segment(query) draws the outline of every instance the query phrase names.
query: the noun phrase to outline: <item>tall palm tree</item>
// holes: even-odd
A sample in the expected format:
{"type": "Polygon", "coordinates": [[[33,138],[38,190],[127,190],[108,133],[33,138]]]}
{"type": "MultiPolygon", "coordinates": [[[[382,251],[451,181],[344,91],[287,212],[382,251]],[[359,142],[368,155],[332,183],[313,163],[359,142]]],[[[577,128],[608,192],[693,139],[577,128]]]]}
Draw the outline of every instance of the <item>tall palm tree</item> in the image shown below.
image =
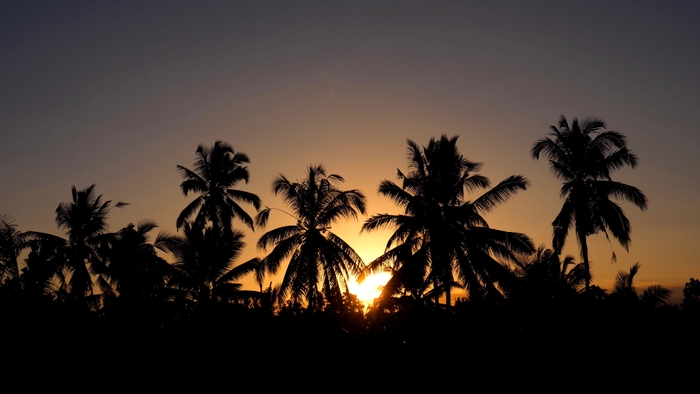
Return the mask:
{"type": "Polygon", "coordinates": [[[248,168],[243,164],[249,163],[249,158],[245,153],[235,152],[229,144],[217,140],[212,148],[200,144],[196,151],[196,157],[194,165],[194,171],[179,165],[177,169],[185,180],[180,185],[182,192],[187,196],[189,192],[201,194],[183,209],[176,222],[178,230],[183,227],[186,220],[194,215],[194,223],[202,227],[210,220],[214,227],[223,229],[227,231],[231,229],[231,223],[234,218],[238,218],[253,230],[253,220],[247,212],[240,207],[239,202],[251,204],[258,210],[261,203],[260,198],[254,194],[232,188],[241,181],[248,182],[249,178],[248,168]]]}
{"type": "Polygon", "coordinates": [[[589,118],[580,122],[576,117],[570,124],[562,114],[558,126],[552,126],[548,137],[538,140],[533,146],[531,152],[535,160],[544,154],[549,160],[550,169],[556,178],[563,182],[560,193],[565,200],[561,210],[553,222],[553,246],[556,252],[560,253],[565,243],[568,232],[573,227],[581,249],[581,254],[586,274],[585,288],[588,292],[590,285],[590,269],[588,247],[586,238],[601,231],[607,236],[612,235],[627,251],[631,242],[631,230],[630,223],[620,206],[610,198],[629,201],[644,211],[647,206],[647,197],[636,187],[612,180],[611,173],[626,166],[634,168],[638,165],[638,158],[627,148],[625,136],[617,131],[606,130],[604,121],[596,118],[589,118]]]}
{"type": "MultiPolygon", "coordinates": [[[[358,274],[365,266],[359,256],[346,242],[330,231],[331,226],[345,219],[357,219],[358,213],[366,214],[366,198],[359,190],[341,191],[335,185],[345,180],[340,176],[335,174],[326,175],[326,169],[321,165],[308,167],[306,178],[300,182],[292,182],[282,174],[278,175],[272,185],[273,193],[282,196],[297,224],[282,227],[268,231],[258,241],[258,247],[265,251],[274,244],[273,250],[263,260],[265,271],[273,274],[278,271],[282,262],[290,258],[280,289],[280,297],[285,300],[289,295],[294,302],[307,301],[309,310],[314,311],[321,303],[321,293],[333,303],[342,298],[342,290],[347,291],[347,279],[350,274],[358,274]],[[320,283],[321,291],[317,290],[320,283]]],[[[255,223],[264,228],[268,220],[271,208],[266,208],[257,215],[255,223]]]]}
{"type": "MultiPolygon", "coordinates": [[[[106,220],[108,214],[112,207],[112,201],[102,201],[102,196],[95,193],[94,184],[83,190],[77,190],[73,185],[72,190],[72,203],[60,203],[56,210],[56,221],[58,228],[64,231],[68,237],[68,240],[50,234],[30,232],[37,242],[46,246],[40,248],[45,256],[50,252],[50,265],[54,267],[57,278],[60,282],[62,291],[74,298],[93,295],[93,289],[96,285],[102,292],[108,293],[112,291],[106,275],[107,266],[97,251],[101,243],[105,242],[114,235],[107,232],[109,227],[106,220]]],[[[120,208],[129,204],[119,201],[114,207],[120,208]]]]}
{"type": "Polygon", "coordinates": [[[497,293],[496,284],[508,276],[509,272],[496,258],[515,259],[513,252],[532,252],[533,246],[529,238],[523,234],[503,231],[490,228],[483,216],[518,192],[527,188],[530,184],[523,176],[517,175],[508,177],[473,201],[465,200],[466,193],[490,187],[490,182],[486,177],[477,173],[482,164],[471,162],[462,156],[456,146],[457,136],[450,138],[444,135],[439,140],[431,139],[426,147],[420,147],[414,142],[408,139],[409,174],[398,171],[398,178],[402,183],[402,187],[388,180],[381,181],[378,193],[390,198],[405,210],[401,215],[380,214],[372,216],[363,224],[363,231],[370,231],[381,228],[396,228],[388,242],[385,254],[369,264],[367,272],[376,272],[389,263],[414,266],[405,268],[405,277],[414,279],[423,274],[432,284],[436,304],[441,294],[445,293],[447,306],[451,305],[451,289],[454,285],[456,275],[458,283],[467,289],[473,297],[486,291],[497,293]]]}

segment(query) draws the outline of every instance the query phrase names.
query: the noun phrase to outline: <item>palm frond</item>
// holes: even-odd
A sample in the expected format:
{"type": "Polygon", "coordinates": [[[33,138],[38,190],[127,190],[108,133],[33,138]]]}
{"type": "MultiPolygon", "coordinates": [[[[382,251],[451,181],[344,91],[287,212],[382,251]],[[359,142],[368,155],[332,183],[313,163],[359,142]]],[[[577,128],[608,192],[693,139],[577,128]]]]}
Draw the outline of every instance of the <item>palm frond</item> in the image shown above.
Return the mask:
{"type": "Polygon", "coordinates": [[[473,204],[478,210],[485,213],[491,211],[494,207],[505,202],[516,193],[522,190],[526,190],[530,184],[528,180],[524,176],[518,175],[513,175],[505,179],[475,200],[473,204]]]}
{"type": "Polygon", "coordinates": [[[201,197],[198,197],[186,206],[183,210],[178,217],[176,221],[176,227],[178,230],[182,228],[186,220],[194,214],[201,207],[205,200],[201,197]]]}
{"type": "Polygon", "coordinates": [[[612,181],[595,181],[595,187],[600,195],[606,196],[610,196],[631,202],[632,203],[643,211],[647,209],[648,199],[638,188],[620,182],[612,181]]]}
{"type": "Polygon", "coordinates": [[[256,195],[252,193],[239,190],[231,189],[226,189],[226,193],[228,197],[235,201],[237,201],[251,204],[259,211],[261,204],[261,199],[256,195]]]}
{"type": "Polygon", "coordinates": [[[282,241],[301,234],[303,233],[303,228],[294,225],[292,226],[285,226],[269,231],[261,236],[257,243],[257,247],[265,252],[269,246],[277,244],[282,241]]]}

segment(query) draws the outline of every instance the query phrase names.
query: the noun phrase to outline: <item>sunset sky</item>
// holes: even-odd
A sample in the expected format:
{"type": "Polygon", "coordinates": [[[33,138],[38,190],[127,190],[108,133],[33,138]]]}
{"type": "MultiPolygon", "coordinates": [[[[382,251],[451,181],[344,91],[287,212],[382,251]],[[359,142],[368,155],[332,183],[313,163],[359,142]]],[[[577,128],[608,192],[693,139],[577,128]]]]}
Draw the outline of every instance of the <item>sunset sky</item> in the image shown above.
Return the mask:
{"type": "MultiPolygon", "coordinates": [[[[533,143],[546,135],[562,114],[570,119],[597,116],[628,137],[628,146],[638,155],[640,166],[615,173],[614,179],[639,187],[649,198],[649,209],[643,213],[629,203],[622,204],[632,224],[632,242],[629,254],[613,240],[611,247],[603,234],[589,238],[594,283],[609,289],[616,273],[640,261],[637,288],[659,283],[675,290],[672,300],[679,303],[679,289],[691,277],[700,278],[700,260],[695,246],[700,238],[700,158],[700,3],[693,1],[638,1],[504,1],[482,2],[353,1],[342,4],[325,1],[16,2],[0,3],[0,130],[2,154],[0,169],[0,214],[12,215],[20,229],[60,234],[54,221],[57,204],[71,200],[70,187],[82,189],[94,184],[103,198],[132,204],[110,213],[111,230],[145,219],[155,220],[163,230],[175,232],[175,218],[195,196],[183,196],[176,164],[191,168],[197,145],[222,140],[250,156],[250,182],[236,187],[260,195],[264,205],[284,209],[283,203],[270,192],[270,183],[278,173],[300,180],[309,164],[320,164],[345,178],[344,188],[362,190],[368,198],[369,214],[401,212],[389,199],[378,196],[377,187],[382,179],[396,180],[396,169],[406,170],[406,139],[425,146],[431,137],[459,135],[458,148],[470,160],[485,163],[481,172],[495,184],[509,175],[523,174],[532,185],[486,218],[493,228],[527,233],[536,244],[551,244],[551,223],[561,207],[558,181],[551,176],[546,160],[535,161],[529,153],[533,143]],[[611,250],[617,254],[617,263],[611,263],[611,250]]],[[[363,220],[333,228],[369,262],[382,253],[389,232],[358,235],[363,220]]],[[[247,232],[245,253],[240,262],[264,254],[253,246],[263,231],[247,232]]],[[[267,230],[290,223],[290,218],[272,213],[267,230]]],[[[580,255],[571,233],[564,253],[580,255]]]]}

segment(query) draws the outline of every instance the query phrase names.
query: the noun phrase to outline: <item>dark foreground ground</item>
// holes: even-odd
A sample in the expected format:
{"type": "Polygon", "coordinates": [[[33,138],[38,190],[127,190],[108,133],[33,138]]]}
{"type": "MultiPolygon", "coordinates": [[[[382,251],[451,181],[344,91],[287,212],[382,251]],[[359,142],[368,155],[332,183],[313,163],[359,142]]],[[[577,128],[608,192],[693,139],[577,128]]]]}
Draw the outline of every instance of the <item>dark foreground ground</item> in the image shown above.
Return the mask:
{"type": "Polygon", "coordinates": [[[64,310],[4,309],[2,324],[2,371],[6,381],[19,380],[25,388],[70,386],[80,391],[98,389],[101,384],[111,387],[134,387],[162,391],[171,388],[255,390],[304,388],[313,392],[335,391],[347,386],[362,389],[446,388],[456,390],[510,388],[558,388],[562,390],[603,387],[638,387],[650,384],[671,387],[685,381],[696,382],[700,373],[700,319],[695,315],[671,308],[646,311],[619,309],[594,310],[586,308],[564,311],[547,309],[472,311],[423,310],[362,319],[330,313],[292,315],[274,317],[250,310],[220,311],[166,318],[154,310],[114,313],[108,316],[92,313],[68,313],[64,310]]]}

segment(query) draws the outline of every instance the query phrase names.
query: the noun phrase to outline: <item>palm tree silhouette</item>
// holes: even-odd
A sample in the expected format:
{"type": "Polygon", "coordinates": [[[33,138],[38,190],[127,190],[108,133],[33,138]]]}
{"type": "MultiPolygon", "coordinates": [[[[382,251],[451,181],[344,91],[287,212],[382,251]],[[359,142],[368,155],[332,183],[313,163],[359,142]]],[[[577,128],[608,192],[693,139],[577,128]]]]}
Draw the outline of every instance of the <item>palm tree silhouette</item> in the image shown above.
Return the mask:
{"type": "Polygon", "coordinates": [[[216,302],[230,302],[252,297],[257,298],[261,295],[256,291],[244,291],[241,284],[234,282],[247,274],[254,273],[261,262],[256,258],[235,266],[235,261],[240,255],[245,244],[242,240],[243,233],[236,230],[229,230],[228,237],[224,234],[226,230],[210,227],[202,228],[197,223],[185,222],[182,227],[183,235],[169,238],[159,245],[162,250],[172,253],[175,258],[173,265],[174,270],[169,282],[170,286],[183,292],[186,299],[201,307],[205,307],[216,302]]]}
{"type": "Polygon", "coordinates": [[[390,227],[396,229],[387,244],[386,253],[368,265],[368,272],[376,272],[390,262],[401,265],[419,265],[411,268],[399,269],[397,273],[404,271],[403,276],[414,279],[423,273],[432,284],[436,304],[441,293],[446,295],[446,305],[451,305],[451,289],[455,284],[455,273],[459,284],[468,290],[473,297],[486,291],[497,293],[496,284],[508,276],[510,272],[495,258],[515,259],[513,252],[531,253],[534,248],[529,238],[523,234],[503,231],[490,228],[483,216],[518,192],[529,187],[528,181],[520,175],[510,176],[473,201],[465,201],[465,193],[490,187],[489,179],[476,173],[482,165],[469,161],[460,154],[456,146],[457,136],[450,138],[444,135],[439,140],[431,139],[428,146],[421,148],[414,142],[408,139],[409,174],[398,171],[398,179],[403,182],[401,187],[388,180],[381,181],[378,193],[390,198],[405,210],[403,215],[375,214],[364,223],[362,230],[367,231],[390,227]]]}
{"type": "Polygon", "coordinates": [[[645,305],[652,308],[664,305],[670,296],[670,290],[660,285],[650,285],[643,291],[641,297],[638,296],[634,283],[634,279],[641,267],[640,263],[636,263],[630,267],[629,272],[619,271],[616,276],[612,293],[610,295],[610,299],[618,299],[628,303],[632,303],[640,300],[645,305]]]}
{"type": "Polygon", "coordinates": [[[23,249],[27,247],[29,241],[28,236],[18,230],[12,219],[9,215],[0,215],[0,288],[1,294],[18,294],[21,288],[18,262],[18,258],[23,249]]]}
{"type": "MultiPolygon", "coordinates": [[[[275,246],[263,261],[265,272],[276,273],[284,260],[290,258],[280,289],[280,296],[283,300],[290,296],[294,303],[305,299],[309,310],[313,311],[321,304],[322,296],[318,289],[320,282],[323,294],[333,304],[342,299],[342,290],[347,291],[347,279],[349,274],[359,274],[365,265],[359,256],[346,242],[330,231],[331,226],[345,219],[358,217],[358,213],[366,214],[366,198],[359,190],[341,191],[335,185],[345,180],[340,176],[335,174],[326,175],[326,169],[321,165],[308,167],[306,178],[300,182],[290,182],[282,173],[273,181],[272,190],[276,195],[280,194],[292,213],[288,214],[296,220],[296,225],[285,226],[266,232],[258,241],[258,247],[265,252],[269,246],[275,246]]],[[[256,224],[262,227],[266,225],[272,208],[267,207],[256,216],[256,224]]]]}
{"type": "Polygon", "coordinates": [[[610,295],[614,294],[625,299],[637,300],[638,297],[634,285],[634,278],[637,274],[641,266],[639,263],[635,263],[631,268],[630,266],[629,272],[621,271],[618,272],[615,279],[613,291],[610,295]]]}
{"type": "Polygon", "coordinates": [[[561,210],[553,222],[553,246],[556,252],[560,253],[564,245],[569,230],[573,227],[580,245],[586,276],[585,287],[587,292],[590,287],[590,267],[586,237],[601,231],[607,236],[611,234],[627,251],[631,242],[630,236],[631,230],[630,223],[620,206],[611,200],[611,198],[627,200],[643,210],[647,208],[647,197],[636,187],[612,180],[611,173],[626,166],[635,168],[638,162],[636,156],[627,148],[625,136],[619,132],[605,129],[605,122],[596,118],[589,118],[580,123],[576,117],[570,126],[563,114],[559,121],[558,127],[551,126],[550,134],[533,145],[531,152],[535,159],[539,159],[540,155],[545,155],[549,160],[550,169],[556,178],[563,182],[560,194],[566,198],[561,210]]]}
{"type": "Polygon", "coordinates": [[[151,245],[149,233],[158,226],[152,221],[142,221],[135,225],[131,223],[117,232],[108,243],[103,244],[99,251],[103,259],[108,261],[107,275],[111,284],[117,292],[122,302],[139,302],[153,298],[163,291],[167,280],[172,274],[172,269],[169,263],[156,254],[156,249],[167,250],[167,246],[174,242],[175,238],[166,232],[159,233],[151,245]]]}
{"type": "Polygon", "coordinates": [[[203,228],[208,221],[212,221],[212,226],[230,232],[232,219],[237,218],[253,229],[253,220],[247,212],[240,207],[239,202],[252,204],[258,210],[262,201],[256,194],[231,188],[241,181],[248,182],[249,178],[248,168],[243,164],[249,163],[249,158],[245,153],[235,152],[229,144],[217,140],[212,148],[200,144],[196,151],[196,157],[194,165],[194,171],[179,165],[177,169],[185,180],[179,186],[186,197],[190,191],[201,194],[183,209],[176,222],[178,230],[182,228],[186,220],[194,215],[199,210],[193,222],[198,226],[203,228]]]}
{"type": "Polygon", "coordinates": [[[525,286],[525,296],[541,299],[552,299],[572,296],[578,293],[584,286],[585,271],[582,264],[575,264],[573,256],[566,256],[562,262],[559,254],[541,245],[533,254],[519,255],[514,262],[514,274],[521,280],[521,284],[525,286]]]}
{"type": "MultiPolygon", "coordinates": [[[[102,196],[95,193],[94,184],[83,190],[76,190],[75,186],[72,187],[72,203],[60,203],[56,210],[56,221],[58,228],[64,231],[68,237],[67,240],[51,234],[32,232],[27,233],[43,246],[35,247],[34,258],[38,258],[41,250],[44,257],[49,259],[49,265],[53,267],[56,279],[60,282],[59,291],[74,299],[95,295],[93,290],[96,285],[102,293],[112,293],[112,288],[107,279],[107,267],[105,261],[101,259],[98,250],[101,244],[108,241],[114,235],[107,232],[109,226],[106,221],[107,215],[112,208],[111,201],[102,202],[102,196]]],[[[114,207],[120,208],[129,204],[119,201],[114,207]]]]}

